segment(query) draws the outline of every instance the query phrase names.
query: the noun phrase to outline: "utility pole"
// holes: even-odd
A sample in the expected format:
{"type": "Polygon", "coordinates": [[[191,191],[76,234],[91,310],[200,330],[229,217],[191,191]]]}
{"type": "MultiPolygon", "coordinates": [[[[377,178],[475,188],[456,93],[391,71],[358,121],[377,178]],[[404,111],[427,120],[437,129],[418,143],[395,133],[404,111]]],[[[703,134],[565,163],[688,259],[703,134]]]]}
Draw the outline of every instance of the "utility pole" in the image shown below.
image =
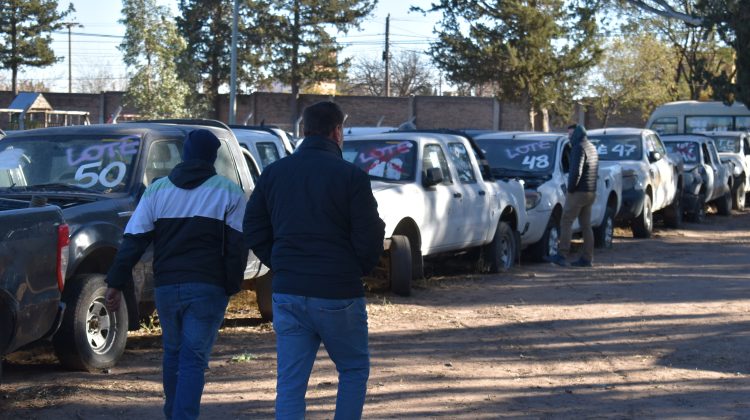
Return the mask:
{"type": "Polygon", "coordinates": [[[237,53],[238,31],[239,5],[239,0],[234,0],[231,47],[231,59],[230,82],[230,100],[228,120],[229,124],[235,124],[236,116],[236,100],[237,78],[237,53]]]}
{"type": "Polygon", "coordinates": [[[76,22],[64,22],[62,25],[66,26],[68,30],[68,48],[69,80],[68,93],[72,93],[72,51],[71,32],[71,28],[74,27],[83,28],[83,25],[76,22]]]}
{"type": "Polygon", "coordinates": [[[385,95],[383,96],[390,97],[390,63],[389,40],[389,32],[390,14],[388,14],[386,19],[385,40],[385,50],[383,54],[383,60],[385,63],[385,95]]]}

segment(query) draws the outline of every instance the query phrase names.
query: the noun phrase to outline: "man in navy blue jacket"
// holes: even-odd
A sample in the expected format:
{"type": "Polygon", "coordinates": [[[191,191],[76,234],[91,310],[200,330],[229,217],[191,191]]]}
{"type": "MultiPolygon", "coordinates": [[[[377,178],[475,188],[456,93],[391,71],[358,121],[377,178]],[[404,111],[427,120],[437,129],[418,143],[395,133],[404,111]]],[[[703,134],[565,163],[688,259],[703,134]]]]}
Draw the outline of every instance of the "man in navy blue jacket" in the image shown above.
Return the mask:
{"type": "Polygon", "coordinates": [[[344,113],[334,102],[319,102],[305,109],[303,116],[305,140],[294,154],[270,165],[263,172],[247,205],[243,226],[245,242],[258,258],[273,271],[273,323],[277,338],[277,384],[276,419],[304,419],[305,407],[304,399],[309,377],[321,340],[339,372],[335,419],[356,419],[361,417],[369,374],[369,358],[366,302],[361,278],[374,268],[383,250],[384,224],[379,217],[367,173],[342,158],[344,113]]]}
{"type": "Polygon", "coordinates": [[[169,419],[197,419],[204,385],[204,373],[228,303],[228,296],[239,291],[247,261],[247,253],[242,245],[241,225],[245,204],[244,193],[240,187],[228,179],[217,174],[214,165],[221,142],[211,131],[200,129],[189,132],[183,148],[183,162],[177,165],[167,177],[157,180],[147,188],[126,227],[123,240],[107,278],[106,307],[111,310],[118,309],[122,298],[121,290],[132,282],[132,270],[150,243],[154,244],[153,264],[156,306],[162,331],[163,349],[163,384],[165,395],[164,415],[169,419]]]}

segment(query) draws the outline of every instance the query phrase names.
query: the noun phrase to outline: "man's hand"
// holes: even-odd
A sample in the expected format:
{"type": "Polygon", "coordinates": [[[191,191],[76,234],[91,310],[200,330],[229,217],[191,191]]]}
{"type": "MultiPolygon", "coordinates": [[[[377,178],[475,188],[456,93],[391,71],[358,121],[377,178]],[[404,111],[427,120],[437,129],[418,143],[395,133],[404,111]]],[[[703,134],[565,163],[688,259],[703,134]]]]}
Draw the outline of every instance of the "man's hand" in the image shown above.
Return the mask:
{"type": "Polygon", "coordinates": [[[114,312],[118,310],[120,306],[122,298],[122,293],[120,290],[113,288],[107,288],[105,295],[105,303],[106,307],[109,311],[114,312]]]}

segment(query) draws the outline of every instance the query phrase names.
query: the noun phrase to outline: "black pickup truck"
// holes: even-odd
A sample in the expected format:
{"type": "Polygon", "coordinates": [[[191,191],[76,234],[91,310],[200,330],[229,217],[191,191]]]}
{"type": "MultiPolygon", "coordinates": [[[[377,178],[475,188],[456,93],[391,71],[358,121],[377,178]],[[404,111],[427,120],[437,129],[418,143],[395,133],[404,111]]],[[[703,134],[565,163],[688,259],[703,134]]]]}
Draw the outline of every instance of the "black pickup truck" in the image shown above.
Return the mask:
{"type": "Polygon", "coordinates": [[[41,206],[29,208],[29,202],[18,200],[0,199],[0,273],[0,359],[5,355],[29,343],[49,337],[58,330],[66,305],[61,300],[64,283],[63,273],[67,264],[66,257],[68,249],[68,226],[64,224],[61,209],[56,206],[41,206]]]}
{"type": "MultiPolygon", "coordinates": [[[[78,369],[94,370],[112,366],[122,353],[128,329],[138,329],[140,318],[153,312],[153,275],[150,262],[154,254],[149,250],[134,270],[134,287],[125,291],[126,313],[122,316],[110,313],[102,305],[104,290],[101,286],[118,248],[126,225],[145,188],[156,179],[166,176],[181,160],[182,144],[188,132],[199,127],[212,130],[222,142],[215,165],[218,173],[241,185],[248,198],[254,186],[245,156],[231,130],[221,122],[206,120],[165,120],[119,124],[48,128],[15,132],[0,140],[0,167],[5,167],[8,177],[4,185],[0,179],[0,197],[28,201],[32,195],[40,195],[62,209],[63,219],[70,227],[70,242],[62,301],[67,305],[60,330],[53,340],[58,357],[65,366],[78,369]]],[[[245,276],[249,283],[265,274],[268,270],[251,254],[245,276]]]]}

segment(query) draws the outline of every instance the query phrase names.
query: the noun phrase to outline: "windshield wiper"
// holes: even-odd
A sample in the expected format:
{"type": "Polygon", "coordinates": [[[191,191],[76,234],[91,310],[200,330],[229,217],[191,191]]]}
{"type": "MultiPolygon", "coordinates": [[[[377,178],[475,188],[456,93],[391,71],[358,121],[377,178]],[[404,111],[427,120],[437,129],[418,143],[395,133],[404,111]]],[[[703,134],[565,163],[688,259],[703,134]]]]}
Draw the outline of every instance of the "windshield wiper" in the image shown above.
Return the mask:
{"type": "Polygon", "coordinates": [[[72,191],[76,191],[94,193],[98,193],[98,191],[93,189],[83,187],[71,184],[63,183],[48,183],[44,184],[40,184],[30,185],[22,187],[24,191],[32,191],[36,190],[49,191],[59,190],[72,191]]]}

